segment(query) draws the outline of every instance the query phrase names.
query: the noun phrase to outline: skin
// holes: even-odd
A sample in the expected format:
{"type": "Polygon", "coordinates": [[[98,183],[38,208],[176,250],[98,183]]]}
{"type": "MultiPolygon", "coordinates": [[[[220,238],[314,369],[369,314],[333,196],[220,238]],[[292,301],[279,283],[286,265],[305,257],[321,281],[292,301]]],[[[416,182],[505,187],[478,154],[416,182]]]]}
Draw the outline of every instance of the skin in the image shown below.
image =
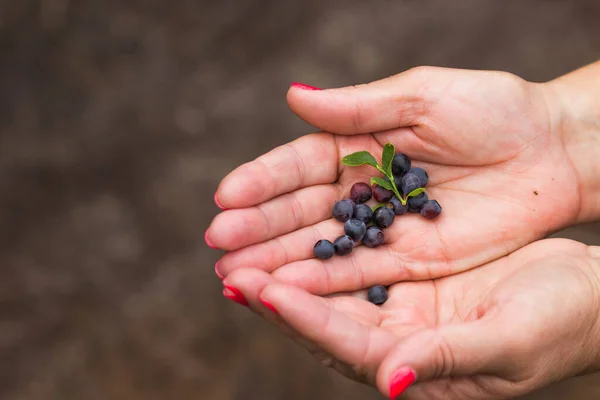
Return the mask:
{"type": "Polygon", "coordinates": [[[517,396],[560,379],[600,369],[600,247],[589,247],[570,240],[550,239],[535,243],[482,267],[449,277],[417,282],[403,282],[391,285],[387,302],[378,307],[366,301],[366,290],[323,297],[310,294],[312,287],[301,288],[283,283],[259,269],[239,269],[229,275],[223,282],[241,290],[253,310],[275,324],[323,363],[348,377],[377,387],[383,395],[388,396],[391,377],[396,370],[407,366],[416,371],[417,382],[405,392],[407,399],[453,400],[478,399],[502,399],[517,396]],[[262,299],[272,305],[278,314],[264,306],[262,299]]]}
{"type": "Polygon", "coordinates": [[[325,132],[304,136],[236,169],[221,182],[215,200],[231,210],[219,214],[207,232],[206,241],[228,251],[217,267],[226,285],[240,289],[252,310],[272,321],[324,363],[345,375],[376,387],[386,396],[390,391],[390,380],[396,371],[414,370],[418,379],[406,393],[408,399],[499,399],[517,396],[566,377],[600,370],[600,248],[560,239],[532,242],[559,228],[600,218],[599,144],[600,116],[600,62],[544,84],[532,84],[507,73],[420,68],[368,85],[319,92],[291,88],[287,99],[294,113],[325,132]],[[354,181],[366,181],[374,172],[366,168],[345,168],[338,163],[345,154],[366,149],[376,156],[387,141],[430,172],[429,198],[438,200],[444,209],[439,220],[427,221],[415,215],[406,215],[386,231],[386,245],[376,249],[356,248],[351,256],[322,261],[312,259],[311,247],[318,239],[338,236],[341,228],[329,215],[332,203],[346,195],[354,181]],[[376,284],[390,285],[389,300],[380,308],[366,302],[366,289],[376,284]],[[266,301],[279,312],[274,314],[260,301],[266,301]]]}

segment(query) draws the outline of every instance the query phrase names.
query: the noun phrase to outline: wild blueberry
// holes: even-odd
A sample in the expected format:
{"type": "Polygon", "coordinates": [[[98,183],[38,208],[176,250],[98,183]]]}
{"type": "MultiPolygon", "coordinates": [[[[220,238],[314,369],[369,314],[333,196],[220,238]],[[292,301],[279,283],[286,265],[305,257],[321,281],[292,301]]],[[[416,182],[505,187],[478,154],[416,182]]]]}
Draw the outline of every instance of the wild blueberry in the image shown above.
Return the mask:
{"type": "Polygon", "coordinates": [[[408,211],[412,213],[419,213],[424,203],[428,201],[428,195],[424,192],[414,197],[409,197],[407,201],[408,211]]]}
{"type": "Polygon", "coordinates": [[[404,204],[403,206],[399,198],[395,196],[388,202],[393,206],[393,208],[395,215],[401,215],[405,214],[408,210],[408,202],[405,206],[404,204]]]}
{"type": "Polygon", "coordinates": [[[351,189],[350,193],[350,197],[354,202],[358,204],[367,202],[372,196],[372,189],[368,184],[363,182],[359,182],[354,184],[351,189]]]}
{"type": "Polygon", "coordinates": [[[345,222],[351,218],[353,214],[355,203],[350,199],[343,199],[343,200],[336,202],[332,210],[332,214],[333,218],[341,222],[345,222]]]}
{"type": "Polygon", "coordinates": [[[423,187],[420,179],[416,174],[409,172],[402,177],[402,191],[405,196],[407,195],[414,190],[418,188],[423,187]]]}
{"type": "Polygon", "coordinates": [[[421,215],[427,219],[431,220],[437,218],[440,214],[442,210],[442,208],[439,203],[435,200],[428,200],[422,207],[420,211],[421,215]]]}
{"type": "Polygon", "coordinates": [[[389,201],[389,199],[393,196],[393,192],[382,187],[378,185],[375,185],[372,190],[373,196],[377,202],[381,203],[385,203],[389,201]]]}
{"type": "Polygon", "coordinates": [[[425,187],[427,185],[428,181],[428,175],[426,171],[422,168],[418,167],[413,167],[415,168],[411,168],[408,172],[412,173],[418,176],[421,182],[421,187],[425,187]]]}
{"type": "Polygon", "coordinates": [[[371,222],[373,214],[372,208],[365,204],[357,204],[354,209],[354,211],[353,218],[361,221],[367,224],[371,222]]]}
{"type": "Polygon", "coordinates": [[[352,252],[354,245],[354,241],[349,235],[343,235],[334,240],[333,245],[335,250],[335,254],[341,256],[349,254],[352,252]]]}
{"type": "Polygon", "coordinates": [[[388,295],[387,291],[385,287],[380,285],[377,285],[370,288],[367,293],[368,301],[376,305],[381,305],[387,301],[388,295]]]}
{"type": "Polygon", "coordinates": [[[365,235],[363,236],[362,243],[368,247],[373,248],[380,246],[384,243],[384,234],[383,230],[376,226],[372,226],[367,228],[365,235]]]}
{"type": "Polygon", "coordinates": [[[394,155],[392,163],[392,173],[396,176],[400,176],[408,172],[411,166],[411,161],[404,153],[398,153],[394,155]]]}
{"type": "Polygon", "coordinates": [[[362,240],[367,228],[365,223],[363,221],[356,219],[351,219],[346,221],[344,225],[344,232],[355,241],[359,241],[362,240]]]}
{"type": "Polygon", "coordinates": [[[389,208],[385,207],[381,207],[376,209],[373,215],[373,222],[377,225],[382,229],[387,228],[393,224],[395,215],[393,211],[389,208]]]}
{"type": "Polygon", "coordinates": [[[315,245],[313,251],[316,257],[323,260],[331,258],[335,254],[334,244],[327,240],[319,240],[315,245]]]}

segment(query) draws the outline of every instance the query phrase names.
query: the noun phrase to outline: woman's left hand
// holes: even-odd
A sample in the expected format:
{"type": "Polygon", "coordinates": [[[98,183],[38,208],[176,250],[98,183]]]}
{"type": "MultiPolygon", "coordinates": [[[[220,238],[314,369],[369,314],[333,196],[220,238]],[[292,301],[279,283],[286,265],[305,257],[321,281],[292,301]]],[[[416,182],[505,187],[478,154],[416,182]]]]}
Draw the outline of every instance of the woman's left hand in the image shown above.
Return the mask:
{"type": "Polygon", "coordinates": [[[302,344],[322,362],[349,377],[375,386],[385,395],[396,399],[404,390],[408,399],[501,399],[520,395],[564,378],[600,369],[600,248],[561,239],[550,239],[534,243],[508,256],[481,267],[456,275],[434,280],[396,283],[389,288],[389,299],[380,307],[366,301],[366,288],[357,287],[355,292],[320,297],[313,295],[322,291],[314,281],[282,282],[257,269],[245,268],[234,271],[224,279],[225,294],[248,302],[251,309],[278,324],[283,331],[302,344]]]}

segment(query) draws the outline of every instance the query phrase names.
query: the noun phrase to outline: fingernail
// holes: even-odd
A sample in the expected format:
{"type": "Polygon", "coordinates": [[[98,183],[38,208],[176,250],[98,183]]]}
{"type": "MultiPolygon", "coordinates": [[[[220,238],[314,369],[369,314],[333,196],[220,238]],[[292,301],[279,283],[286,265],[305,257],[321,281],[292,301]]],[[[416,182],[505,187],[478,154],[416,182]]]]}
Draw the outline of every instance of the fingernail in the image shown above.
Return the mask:
{"type": "Polygon", "coordinates": [[[266,307],[271,310],[271,311],[277,315],[279,315],[279,314],[273,305],[266,301],[262,299],[260,299],[261,303],[266,307]]]}
{"type": "Polygon", "coordinates": [[[217,247],[213,245],[210,241],[208,237],[208,231],[206,231],[205,234],[204,238],[206,243],[209,247],[213,249],[217,249],[217,247]]]}
{"type": "Polygon", "coordinates": [[[395,372],[392,376],[390,383],[390,398],[395,399],[399,396],[414,382],[416,378],[416,374],[411,368],[407,367],[403,367],[395,372]]]}
{"type": "Polygon", "coordinates": [[[215,272],[218,277],[222,280],[224,279],[224,277],[220,272],[218,268],[219,262],[218,260],[215,265],[215,272]]]}
{"type": "Polygon", "coordinates": [[[227,298],[234,301],[239,304],[243,305],[244,306],[249,306],[248,302],[242,292],[240,291],[236,288],[231,286],[225,285],[224,284],[225,287],[223,291],[223,295],[227,298]]]}
{"type": "Polygon", "coordinates": [[[316,87],[304,84],[297,82],[293,82],[291,86],[305,90],[319,91],[323,89],[316,87]]]}
{"type": "Polygon", "coordinates": [[[218,208],[220,208],[222,210],[227,210],[227,208],[226,208],[220,204],[217,197],[217,193],[215,193],[214,197],[214,201],[218,208]]]}

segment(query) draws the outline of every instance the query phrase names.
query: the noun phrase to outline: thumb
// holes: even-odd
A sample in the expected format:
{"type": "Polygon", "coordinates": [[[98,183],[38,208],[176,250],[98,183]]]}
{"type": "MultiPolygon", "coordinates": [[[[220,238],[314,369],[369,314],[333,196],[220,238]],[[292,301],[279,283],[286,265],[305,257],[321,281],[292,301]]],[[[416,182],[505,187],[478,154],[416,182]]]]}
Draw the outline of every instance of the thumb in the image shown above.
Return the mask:
{"type": "Polygon", "coordinates": [[[293,84],[288,91],[287,100],[290,108],[296,115],[310,124],[324,131],[341,134],[359,134],[415,125],[426,115],[429,104],[433,103],[436,89],[445,87],[444,81],[448,81],[454,74],[449,69],[433,67],[417,67],[393,76],[366,84],[333,89],[320,90],[301,84],[293,84]]]}
{"type": "Polygon", "coordinates": [[[414,383],[447,377],[466,376],[481,373],[492,373],[501,367],[500,362],[505,359],[506,351],[511,346],[500,339],[510,337],[508,332],[502,334],[500,325],[488,320],[478,320],[470,323],[442,326],[438,328],[415,333],[400,341],[392,351],[386,356],[377,373],[377,385],[383,393],[389,393],[391,399],[395,399],[414,383]]]}

